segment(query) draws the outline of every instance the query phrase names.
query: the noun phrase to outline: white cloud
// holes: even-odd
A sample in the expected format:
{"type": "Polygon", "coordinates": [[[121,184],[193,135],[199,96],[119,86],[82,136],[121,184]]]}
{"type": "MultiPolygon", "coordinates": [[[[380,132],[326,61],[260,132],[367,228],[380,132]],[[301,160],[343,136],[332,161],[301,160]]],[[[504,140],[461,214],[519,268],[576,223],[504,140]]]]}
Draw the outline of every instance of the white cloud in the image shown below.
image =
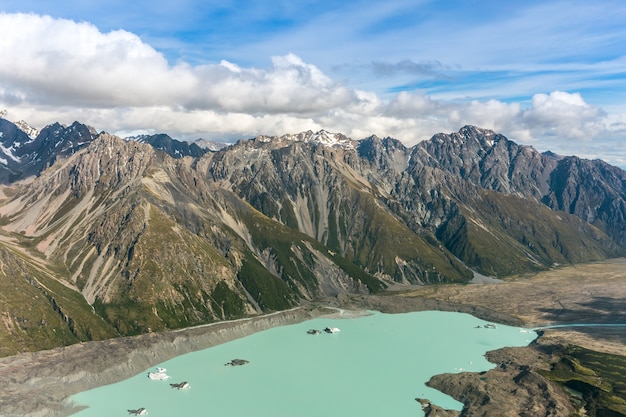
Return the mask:
{"type": "Polygon", "coordinates": [[[605,114],[601,109],[587,104],[579,93],[572,94],[560,91],[555,91],[549,94],[536,94],[532,99],[532,107],[523,115],[523,121],[529,128],[540,131],[542,136],[554,136],[578,139],[588,140],[605,130],[605,114]]]}
{"type": "Polygon", "coordinates": [[[549,145],[549,141],[587,141],[620,130],[618,123],[610,123],[605,112],[601,109],[586,103],[580,94],[555,91],[548,94],[540,93],[533,96],[529,108],[523,108],[519,102],[507,103],[498,100],[476,101],[458,101],[435,99],[422,93],[399,93],[387,106],[386,115],[400,119],[434,119],[440,128],[455,129],[462,124],[472,124],[510,135],[514,139],[530,142],[542,141],[545,145],[549,145]]]}
{"type": "Polygon", "coordinates": [[[0,68],[0,79],[3,85],[3,97],[43,104],[65,103],[70,105],[94,107],[176,105],[186,108],[231,112],[312,112],[346,104],[355,98],[352,91],[334,82],[313,65],[307,64],[294,55],[273,58],[272,67],[262,70],[252,68],[244,69],[223,60],[220,64],[193,67],[184,63],[170,67],[164,57],[134,34],[121,30],[103,33],[91,24],[28,14],[0,14],[0,52],[3,57],[3,64],[0,68]]]}
{"type": "Polygon", "coordinates": [[[355,92],[331,80],[313,65],[305,63],[297,56],[290,54],[285,56],[272,58],[272,66],[268,69],[242,68],[231,65],[207,65],[196,68],[191,71],[198,80],[198,89],[188,92],[180,101],[185,107],[229,112],[264,113],[285,113],[290,114],[299,113],[303,114],[322,111],[339,106],[347,105],[356,99],[355,92]]]}
{"type": "Polygon", "coordinates": [[[11,118],[25,120],[37,127],[56,121],[67,123],[77,120],[111,132],[146,130],[166,133],[179,138],[203,137],[217,139],[250,137],[257,134],[276,134],[325,128],[359,138],[373,134],[396,137],[411,145],[436,133],[453,131],[468,123],[492,129],[522,143],[540,144],[542,149],[571,149],[574,143],[583,155],[582,141],[623,134],[626,117],[613,115],[608,118],[603,110],[587,103],[580,94],[560,91],[535,94],[527,108],[516,102],[435,98],[424,91],[400,92],[386,101],[374,92],[353,89],[333,80],[317,67],[292,54],[272,58],[269,68],[244,67],[225,60],[215,64],[193,66],[183,62],[171,66],[163,55],[132,33],[121,30],[103,33],[92,24],[29,14],[0,14],[0,109],[8,107],[11,118]]]}

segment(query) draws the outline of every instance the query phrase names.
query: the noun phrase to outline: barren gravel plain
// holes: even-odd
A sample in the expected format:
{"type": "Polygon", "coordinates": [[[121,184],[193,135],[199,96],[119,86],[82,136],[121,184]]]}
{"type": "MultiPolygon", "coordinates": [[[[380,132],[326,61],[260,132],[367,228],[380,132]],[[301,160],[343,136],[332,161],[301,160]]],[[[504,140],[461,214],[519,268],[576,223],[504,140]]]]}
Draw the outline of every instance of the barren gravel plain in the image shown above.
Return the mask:
{"type": "MultiPolygon", "coordinates": [[[[430,298],[450,303],[487,309],[510,316],[515,322],[523,323],[524,327],[538,327],[554,325],[579,324],[626,324],[626,259],[622,258],[593,263],[558,268],[531,276],[519,276],[511,277],[500,283],[457,286],[446,286],[424,287],[402,293],[401,297],[412,298],[430,298]]],[[[546,330],[544,337],[562,338],[571,343],[597,351],[622,355],[626,355],[626,327],[580,326],[582,327],[566,327],[546,330]]]]}

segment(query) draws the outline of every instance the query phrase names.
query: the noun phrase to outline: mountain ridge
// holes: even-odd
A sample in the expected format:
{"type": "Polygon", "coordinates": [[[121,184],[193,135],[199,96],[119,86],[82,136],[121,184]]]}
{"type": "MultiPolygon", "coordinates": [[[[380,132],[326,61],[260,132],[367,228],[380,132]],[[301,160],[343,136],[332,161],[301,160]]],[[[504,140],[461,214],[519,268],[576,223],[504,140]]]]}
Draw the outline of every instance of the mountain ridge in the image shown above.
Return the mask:
{"type": "MultiPolygon", "coordinates": [[[[5,196],[0,207],[0,244],[6,265],[19,263],[30,272],[19,279],[23,286],[4,301],[5,328],[0,335],[9,342],[2,355],[58,344],[171,329],[285,309],[299,303],[347,293],[373,294],[397,283],[416,285],[470,281],[475,273],[498,277],[624,255],[626,172],[601,162],[542,154],[494,132],[472,126],[407,147],[396,139],[371,136],[357,141],[325,131],[278,136],[259,136],[195,156],[176,151],[177,141],[157,134],[148,140],[126,140],[80,125],[44,127],[35,140],[0,118],[4,149],[37,149],[17,155],[29,162],[46,155],[36,170],[31,163],[21,177],[18,164],[4,171],[5,196]],[[20,307],[33,291],[40,293],[38,314],[20,307]],[[42,322],[53,322],[62,338],[51,338],[42,322]]],[[[5,269],[0,269],[0,294],[14,287],[5,269]]]]}

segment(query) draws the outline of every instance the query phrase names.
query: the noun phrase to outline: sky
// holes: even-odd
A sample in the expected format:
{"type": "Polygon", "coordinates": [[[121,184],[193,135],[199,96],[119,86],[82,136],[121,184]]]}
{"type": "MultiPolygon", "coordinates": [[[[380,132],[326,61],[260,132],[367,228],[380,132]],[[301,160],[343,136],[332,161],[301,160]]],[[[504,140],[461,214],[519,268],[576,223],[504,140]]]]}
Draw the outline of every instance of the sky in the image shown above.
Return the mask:
{"type": "Polygon", "coordinates": [[[493,130],[518,143],[565,155],[598,158],[626,169],[626,3],[622,0],[568,1],[546,0],[432,0],[339,1],[225,0],[130,1],[108,0],[0,0],[0,106],[10,121],[24,120],[38,129],[56,121],[69,125],[75,120],[118,135],[164,133],[181,140],[205,139],[230,142],[238,139],[324,129],[358,139],[372,135],[397,137],[409,147],[440,132],[451,133],[469,124],[493,130]]]}

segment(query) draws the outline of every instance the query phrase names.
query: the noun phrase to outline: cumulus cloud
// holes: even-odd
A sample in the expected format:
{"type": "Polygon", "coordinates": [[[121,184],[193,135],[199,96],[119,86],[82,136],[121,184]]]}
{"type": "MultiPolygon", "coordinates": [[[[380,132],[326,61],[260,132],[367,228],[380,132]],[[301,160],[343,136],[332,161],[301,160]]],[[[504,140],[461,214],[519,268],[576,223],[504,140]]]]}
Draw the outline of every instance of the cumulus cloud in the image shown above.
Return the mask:
{"type": "MultiPolygon", "coordinates": [[[[402,92],[396,95],[388,104],[385,111],[387,116],[403,120],[415,119],[434,120],[430,125],[436,125],[444,131],[456,129],[460,125],[471,124],[507,134],[513,139],[535,144],[541,141],[544,147],[549,147],[551,142],[576,141],[586,141],[618,131],[619,123],[608,123],[607,114],[601,109],[586,103],[580,94],[557,91],[548,94],[540,93],[533,95],[529,108],[524,108],[519,102],[507,103],[499,100],[471,101],[455,101],[437,100],[421,92],[414,93],[402,92]]],[[[425,139],[420,136],[417,140],[425,139]]]]}
{"type": "Polygon", "coordinates": [[[294,55],[273,58],[270,69],[241,68],[225,61],[218,64],[193,67],[183,63],[171,67],[162,54],[143,42],[137,35],[121,30],[103,33],[91,24],[28,14],[1,14],[0,19],[0,51],[3,57],[3,64],[0,68],[0,80],[3,86],[2,96],[13,103],[21,101],[42,104],[55,104],[61,102],[68,105],[101,107],[128,106],[144,107],[175,104],[188,109],[199,109],[228,112],[296,112],[312,112],[347,104],[356,98],[350,89],[334,82],[313,65],[307,64],[294,55]]]}
{"type": "MultiPolygon", "coordinates": [[[[411,145],[436,133],[453,131],[468,123],[499,131],[514,140],[532,143],[541,140],[571,140],[590,139],[624,127],[621,118],[608,123],[604,110],[586,103],[580,94],[558,91],[536,94],[526,108],[517,102],[437,99],[423,91],[401,92],[385,101],[374,92],[354,89],[335,81],[317,67],[292,54],[273,57],[268,68],[242,67],[226,60],[213,64],[195,66],[182,62],[171,65],[163,55],[134,34],[123,30],[103,33],[93,24],[30,14],[0,14],[0,109],[7,108],[14,119],[24,119],[38,127],[56,121],[67,123],[77,120],[111,132],[128,132],[132,131],[165,132],[180,139],[202,137],[217,139],[249,137],[258,134],[277,134],[323,128],[341,132],[358,139],[373,134],[396,137],[411,145]]],[[[376,71],[424,73],[440,70],[440,63],[417,64],[411,61],[402,61],[395,64],[375,63],[376,71]]]]}
{"type": "Polygon", "coordinates": [[[549,94],[536,94],[532,99],[532,107],[523,116],[524,123],[528,126],[542,131],[544,135],[549,135],[582,139],[590,139],[604,128],[605,111],[586,103],[578,92],[573,94],[560,91],[555,91],[549,94]]]}
{"type": "Polygon", "coordinates": [[[0,50],[3,57],[3,64],[0,68],[0,79],[5,91],[28,103],[49,105],[60,104],[82,106],[104,107],[158,103],[182,90],[192,88],[194,80],[184,66],[170,67],[164,57],[133,34],[122,30],[114,31],[104,34],[91,24],[28,14],[4,15],[0,16],[0,50]]]}
{"type": "Polygon", "coordinates": [[[358,100],[354,91],[333,81],[313,65],[305,63],[297,56],[291,54],[272,58],[272,66],[268,69],[242,68],[223,61],[219,66],[207,65],[196,68],[191,71],[198,81],[198,88],[194,91],[187,91],[185,96],[179,100],[187,107],[197,109],[208,109],[220,111],[257,113],[296,113],[303,114],[324,111],[331,108],[347,105],[358,100]]]}

